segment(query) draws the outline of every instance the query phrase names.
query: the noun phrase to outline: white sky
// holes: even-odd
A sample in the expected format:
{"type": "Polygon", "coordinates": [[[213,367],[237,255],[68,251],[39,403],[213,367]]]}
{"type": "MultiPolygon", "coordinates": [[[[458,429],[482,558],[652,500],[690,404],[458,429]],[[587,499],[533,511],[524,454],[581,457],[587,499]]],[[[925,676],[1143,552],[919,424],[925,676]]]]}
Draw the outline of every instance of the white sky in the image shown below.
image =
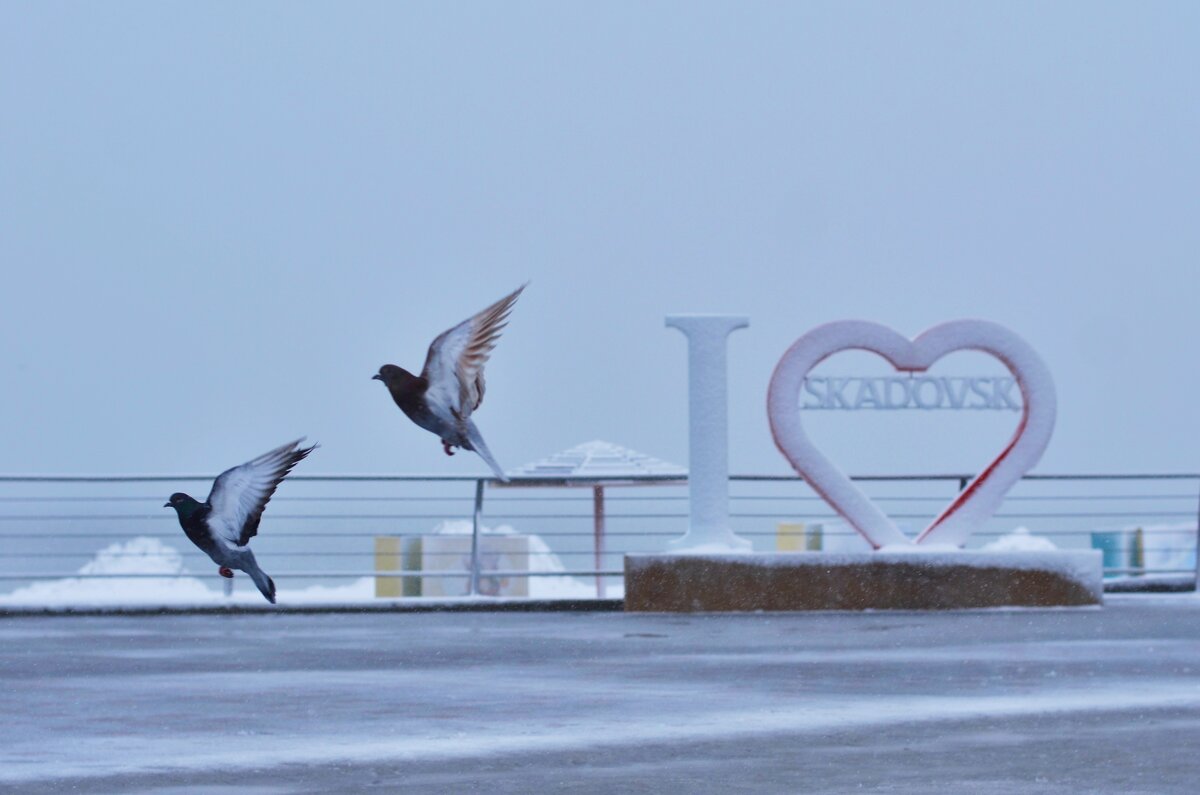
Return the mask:
{"type": "MultiPolygon", "coordinates": [[[[1200,6],[1188,3],[863,3],[209,4],[0,3],[0,263],[4,264],[0,472],[214,472],[303,433],[324,444],[305,472],[484,472],[474,456],[443,457],[437,439],[409,424],[370,377],[384,361],[418,369],[434,335],[532,278],[488,370],[489,394],[476,418],[498,460],[509,468],[596,437],[686,464],[686,355],[683,335],[662,325],[666,313],[726,311],[750,315],[752,326],[731,338],[731,463],[738,472],[786,472],[768,434],[764,404],[771,367],[794,338],[817,323],[850,316],[882,321],[910,335],[951,317],[978,316],[1008,324],[1040,350],[1058,381],[1059,425],[1040,471],[1200,470],[1197,255],[1200,201],[1200,6]]],[[[1015,417],[891,415],[830,418],[819,432],[850,472],[930,472],[978,465],[1015,417]]]]}

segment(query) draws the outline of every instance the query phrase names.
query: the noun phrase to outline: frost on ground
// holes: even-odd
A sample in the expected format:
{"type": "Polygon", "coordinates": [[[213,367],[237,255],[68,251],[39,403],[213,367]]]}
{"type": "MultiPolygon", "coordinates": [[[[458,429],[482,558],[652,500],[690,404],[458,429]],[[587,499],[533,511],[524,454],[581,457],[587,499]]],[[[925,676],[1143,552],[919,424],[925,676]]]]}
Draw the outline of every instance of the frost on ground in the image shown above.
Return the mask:
{"type": "Polygon", "coordinates": [[[37,617],[0,622],[0,695],[8,719],[0,722],[0,791],[34,795],[80,792],[162,793],[201,792],[525,792],[609,795],[618,792],[956,793],[1194,793],[1200,769],[1191,750],[1200,740],[1200,601],[1194,596],[1115,597],[1098,609],[696,616],[559,612],[37,617]]]}
{"type": "MultiPolygon", "coordinates": [[[[260,595],[250,590],[239,590],[226,597],[215,576],[198,577],[188,570],[178,549],[153,537],[139,536],[127,541],[110,544],[97,552],[94,558],[78,570],[80,576],[37,582],[0,596],[0,608],[155,606],[215,606],[233,604],[263,604],[260,595]]],[[[384,602],[375,596],[375,577],[362,577],[344,585],[314,585],[303,588],[286,588],[286,575],[277,575],[279,603],[307,605],[384,602]]],[[[530,598],[593,598],[596,588],[569,575],[530,577],[530,598]]],[[[564,572],[563,562],[538,535],[529,535],[531,572],[564,572]]],[[[471,534],[471,523],[466,521],[447,521],[436,527],[434,534],[471,534]]],[[[482,528],[485,534],[515,535],[514,529],[506,525],[494,529],[482,528]]]]}

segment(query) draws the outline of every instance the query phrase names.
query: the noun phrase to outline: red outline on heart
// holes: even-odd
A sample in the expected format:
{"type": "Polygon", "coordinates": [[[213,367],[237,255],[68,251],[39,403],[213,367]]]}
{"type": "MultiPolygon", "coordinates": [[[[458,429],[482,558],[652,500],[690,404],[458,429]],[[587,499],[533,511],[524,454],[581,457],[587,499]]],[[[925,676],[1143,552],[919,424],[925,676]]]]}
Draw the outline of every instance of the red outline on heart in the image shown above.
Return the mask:
{"type": "Polygon", "coordinates": [[[1043,361],[1025,341],[1004,326],[981,320],[955,320],[935,326],[911,340],[878,323],[849,320],[824,324],[804,334],[788,349],[775,368],[768,391],[768,415],[775,445],[810,486],[875,548],[894,545],[932,544],[962,546],[971,534],[996,511],[1010,488],[1037,463],[1050,439],[1057,414],[1054,382],[1043,361]],[[900,372],[923,372],[947,354],[967,349],[988,353],[1002,362],[1015,378],[1023,398],[1022,415],[1013,437],[1001,451],[914,540],[908,537],[853,482],[815,446],[803,429],[799,401],[804,379],[817,364],[835,353],[856,349],[877,353],[900,372]]]}

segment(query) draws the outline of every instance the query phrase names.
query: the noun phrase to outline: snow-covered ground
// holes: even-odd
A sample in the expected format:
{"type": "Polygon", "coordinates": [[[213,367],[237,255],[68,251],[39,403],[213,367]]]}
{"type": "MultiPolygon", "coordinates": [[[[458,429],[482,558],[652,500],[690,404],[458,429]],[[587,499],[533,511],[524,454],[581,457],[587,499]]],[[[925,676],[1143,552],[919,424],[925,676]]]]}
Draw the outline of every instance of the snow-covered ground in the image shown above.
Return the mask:
{"type": "Polygon", "coordinates": [[[683,616],[604,614],[295,614],[7,619],[0,622],[0,789],[34,795],[44,792],[205,793],[424,792],[874,792],[905,793],[1194,792],[1200,769],[1200,599],[1191,596],[1111,598],[1105,608],[940,613],[683,616]]]}

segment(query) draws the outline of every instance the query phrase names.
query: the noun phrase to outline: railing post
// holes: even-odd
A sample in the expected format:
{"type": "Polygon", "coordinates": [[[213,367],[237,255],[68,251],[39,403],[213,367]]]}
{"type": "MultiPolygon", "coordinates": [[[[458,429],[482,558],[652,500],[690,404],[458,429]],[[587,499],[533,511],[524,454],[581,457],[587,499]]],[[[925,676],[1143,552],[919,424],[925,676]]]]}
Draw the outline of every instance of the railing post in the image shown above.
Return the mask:
{"type": "Polygon", "coordinates": [[[593,488],[594,550],[594,563],[596,571],[595,581],[597,598],[605,598],[605,586],[604,577],[601,573],[603,569],[605,518],[604,487],[596,484],[593,488]]]}
{"type": "Polygon", "coordinates": [[[477,479],[476,483],[473,518],[470,567],[469,586],[469,595],[474,596],[478,595],[479,567],[479,545],[484,494],[485,479],[477,479]]]}
{"type": "MultiPolygon", "coordinates": [[[[1200,498],[1198,498],[1197,520],[1196,547],[1195,578],[1193,588],[1194,591],[1200,591],[1200,498]]],[[[1200,493],[1200,488],[1197,492],[1200,493]]]]}

